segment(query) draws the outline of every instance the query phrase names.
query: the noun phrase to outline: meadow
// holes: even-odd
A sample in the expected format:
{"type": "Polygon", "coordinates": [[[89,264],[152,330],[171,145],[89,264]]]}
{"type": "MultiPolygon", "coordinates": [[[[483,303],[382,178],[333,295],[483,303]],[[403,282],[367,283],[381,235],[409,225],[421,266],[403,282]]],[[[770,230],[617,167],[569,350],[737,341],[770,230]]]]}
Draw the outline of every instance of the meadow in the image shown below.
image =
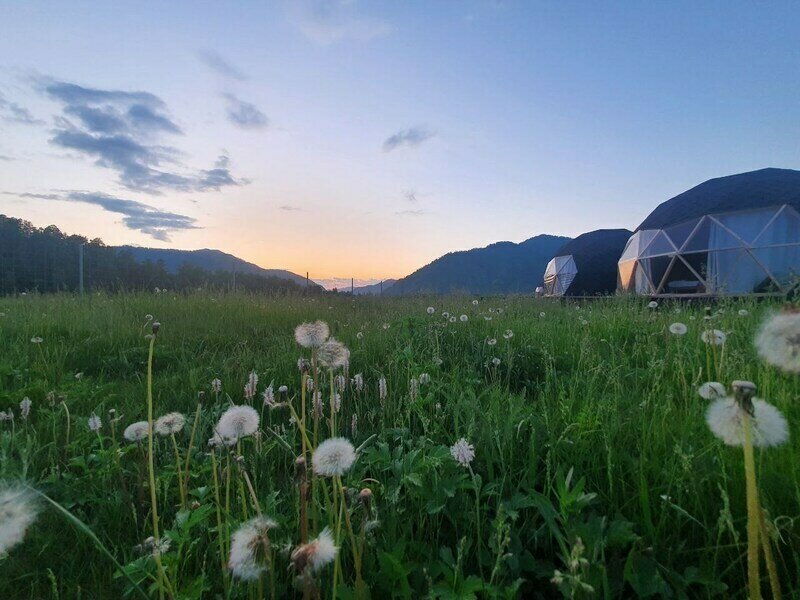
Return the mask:
{"type": "MultiPolygon", "coordinates": [[[[37,490],[22,495],[37,511],[22,540],[0,558],[0,599],[252,598],[748,598],[748,510],[742,449],[722,444],[705,423],[709,400],[697,394],[703,382],[749,380],[787,419],[791,435],[781,446],[754,450],[764,525],[784,598],[800,598],[800,379],[761,361],[752,340],[778,302],[746,300],[648,305],[647,300],[614,298],[576,303],[527,298],[410,298],[288,297],[160,294],[29,296],[0,299],[0,411],[10,411],[0,425],[0,479],[37,490]],[[322,319],[350,352],[346,366],[296,343],[295,326],[322,319]],[[220,439],[221,417],[233,406],[252,406],[236,439],[220,439]],[[154,418],[176,411],[185,417],[163,422],[159,433],[123,435],[131,424],[147,420],[149,396],[154,418]],[[319,455],[327,438],[346,438],[324,464],[319,455]],[[726,333],[724,344],[705,343],[700,335],[711,328],[726,333]],[[245,432],[254,411],[257,430],[245,432]]],[[[760,573],[763,597],[770,597],[770,582],[763,562],[760,573]]]]}

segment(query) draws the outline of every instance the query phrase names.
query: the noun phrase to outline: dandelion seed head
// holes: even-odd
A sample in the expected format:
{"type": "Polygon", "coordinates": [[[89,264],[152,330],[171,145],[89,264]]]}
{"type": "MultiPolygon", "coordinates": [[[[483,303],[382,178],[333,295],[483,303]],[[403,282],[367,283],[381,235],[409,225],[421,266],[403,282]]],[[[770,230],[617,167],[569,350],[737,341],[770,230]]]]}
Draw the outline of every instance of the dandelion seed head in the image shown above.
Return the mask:
{"type": "Polygon", "coordinates": [[[269,553],[269,530],[277,527],[276,523],[270,519],[262,517],[256,517],[244,523],[232,534],[228,566],[235,578],[245,581],[256,581],[267,570],[270,558],[269,553]]]}
{"type": "Polygon", "coordinates": [[[428,315],[432,315],[435,313],[435,309],[433,306],[429,306],[427,309],[427,313],[428,315]]]}
{"type": "Polygon", "coordinates": [[[701,334],[701,340],[705,343],[709,345],[719,346],[724,344],[728,336],[723,331],[716,329],[712,329],[710,330],[704,330],[701,334]]]}
{"type": "Polygon", "coordinates": [[[450,447],[450,452],[452,457],[463,467],[468,467],[473,460],[475,456],[474,448],[466,439],[462,437],[450,447]]]}
{"type": "Polygon", "coordinates": [[[330,330],[328,324],[320,320],[303,323],[297,326],[294,333],[295,339],[300,346],[307,348],[316,348],[323,344],[328,338],[330,334],[330,330]]]}
{"type": "Polygon", "coordinates": [[[657,309],[659,305],[657,301],[650,301],[648,304],[648,308],[653,309],[657,309]]]}
{"type": "Polygon", "coordinates": [[[99,416],[93,413],[88,419],[87,423],[89,428],[91,432],[96,432],[100,430],[102,426],[102,422],[99,416]]]}
{"type": "Polygon", "coordinates": [[[459,318],[461,322],[467,322],[469,319],[467,315],[466,314],[462,314],[459,318]]]}
{"type": "Polygon", "coordinates": [[[148,437],[149,425],[147,421],[139,421],[128,426],[123,432],[123,436],[127,441],[136,442],[143,440],[148,437]]]}
{"type": "Polygon", "coordinates": [[[8,553],[8,551],[23,540],[26,532],[36,519],[39,511],[39,507],[34,493],[29,489],[17,484],[1,484],[0,489],[0,557],[8,553]]]}
{"type": "Polygon", "coordinates": [[[35,336],[30,339],[31,343],[36,344],[40,344],[43,342],[43,338],[39,336],[35,336]]]}
{"type": "Polygon", "coordinates": [[[512,330],[511,329],[507,329],[503,335],[504,339],[508,340],[509,339],[513,338],[514,334],[512,330]]]}
{"type": "Polygon", "coordinates": [[[307,569],[314,574],[334,561],[337,554],[338,550],[334,542],[333,537],[329,529],[325,528],[318,536],[317,538],[306,544],[300,545],[292,552],[291,559],[292,564],[297,572],[302,572],[307,569]]]}
{"type": "Polygon", "coordinates": [[[698,393],[703,399],[710,400],[726,397],[727,395],[727,391],[724,385],[718,382],[705,382],[698,387],[698,393]]]}
{"type": "Polygon", "coordinates": [[[259,424],[259,413],[253,408],[246,405],[239,405],[237,406],[232,406],[223,413],[216,426],[216,432],[224,439],[233,439],[238,440],[242,438],[253,434],[258,430],[259,424]]]}
{"type": "Polygon", "coordinates": [[[430,383],[431,379],[430,375],[427,373],[421,373],[419,377],[419,383],[422,385],[426,385],[430,383]]]}
{"type": "Polygon", "coordinates": [[[216,393],[220,392],[222,388],[222,383],[220,379],[216,378],[211,381],[211,386],[212,390],[216,393]]]}
{"type": "Polygon", "coordinates": [[[738,311],[738,315],[743,317],[749,315],[749,311],[746,309],[741,309],[738,311]]]}
{"type": "Polygon", "coordinates": [[[669,330],[673,335],[682,336],[686,334],[688,330],[687,326],[683,323],[678,322],[674,322],[669,326],[669,330]]]}
{"type": "Polygon", "coordinates": [[[752,426],[752,437],[753,445],[759,447],[766,447],[777,446],[785,442],[789,437],[788,424],[780,411],[774,406],[763,400],[754,398],[752,402],[753,415],[750,417],[732,396],[715,400],[708,408],[706,414],[706,421],[713,434],[729,446],[742,446],[744,439],[742,419],[751,418],[752,426]]]}
{"type": "Polygon", "coordinates": [[[493,366],[497,367],[498,366],[501,364],[501,360],[497,357],[493,357],[491,361],[493,366]]]}
{"type": "Polygon", "coordinates": [[[317,357],[322,365],[332,370],[344,367],[348,364],[350,354],[346,346],[333,338],[331,338],[318,348],[317,357]]]}
{"type": "Polygon", "coordinates": [[[185,427],[185,418],[183,414],[177,412],[173,412],[162,416],[157,419],[154,424],[154,428],[157,433],[163,436],[168,436],[172,434],[180,432],[185,427]]]}
{"type": "Polygon", "coordinates": [[[331,438],[321,442],[312,455],[312,467],[315,474],[322,476],[329,477],[342,475],[350,469],[356,458],[355,450],[351,442],[344,438],[331,438]]]}
{"type": "Polygon", "coordinates": [[[768,363],[784,371],[792,373],[800,373],[800,312],[781,312],[771,316],[763,323],[755,339],[755,343],[759,356],[768,363]]]}
{"type": "Polygon", "coordinates": [[[489,338],[487,341],[487,345],[491,346],[495,346],[497,342],[498,341],[494,338],[489,338]]]}
{"type": "Polygon", "coordinates": [[[278,392],[282,394],[288,393],[288,386],[284,385],[282,385],[278,388],[278,392]]]}

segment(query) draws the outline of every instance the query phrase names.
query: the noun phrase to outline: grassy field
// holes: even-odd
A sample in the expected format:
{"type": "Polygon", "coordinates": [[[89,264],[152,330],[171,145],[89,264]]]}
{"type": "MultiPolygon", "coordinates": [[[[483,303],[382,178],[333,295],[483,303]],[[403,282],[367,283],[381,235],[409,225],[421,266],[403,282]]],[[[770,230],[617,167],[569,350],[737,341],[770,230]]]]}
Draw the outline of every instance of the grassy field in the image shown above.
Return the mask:
{"type": "MultiPolygon", "coordinates": [[[[28,483],[59,505],[39,497],[40,514],[22,542],[0,559],[0,599],[160,597],[190,598],[331,597],[416,598],[672,598],[747,598],[745,479],[740,448],[725,446],[710,433],[704,418],[708,402],[696,394],[704,381],[751,380],[786,416],[793,436],[781,447],[755,450],[759,487],[785,598],[800,598],[800,409],[798,380],[758,361],[752,338],[773,303],[666,304],[650,309],[645,301],[614,299],[575,304],[520,298],[352,299],[341,297],[270,299],[261,297],[144,295],[0,298],[0,410],[13,409],[14,420],[0,422],[0,478],[28,483]],[[324,400],[319,420],[312,417],[310,392],[303,412],[298,358],[312,356],[293,339],[296,324],[320,318],[351,351],[349,367],[338,411],[331,420],[331,378],[322,367],[314,378],[324,400]],[[314,476],[308,451],[307,501],[301,500],[295,462],[304,447],[298,420],[304,422],[310,448],[335,435],[348,438],[359,451],[355,463],[340,479],[314,476]],[[149,484],[148,443],[126,442],[121,433],[131,423],[147,418],[148,314],[162,324],[154,343],[152,388],[154,415],[180,411],[187,425],[173,437],[153,436],[154,488],[149,484]],[[232,532],[259,512],[275,521],[258,559],[270,567],[252,583],[233,577],[226,566],[232,532]],[[310,539],[329,526],[339,550],[337,561],[299,579],[290,557],[301,539],[305,508],[310,539]],[[260,431],[231,447],[208,448],[214,425],[230,404],[252,404],[260,415],[260,431]],[[152,495],[167,548],[155,553],[143,542],[153,534],[152,495]],[[462,437],[474,447],[474,461],[462,466],[449,448],[462,437]],[[709,326],[728,333],[723,346],[706,345],[700,335],[709,326]],[[252,370],[258,374],[257,395],[245,400],[244,387],[252,370]],[[265,408],[261,395],[271,383],[277,402],[292,405],[265,408]],[[671,322],[683,322],[689,330],[683,337],[668,332],[671,322]],[[18,405],[27,396],[33,404],[25,420],[18,405]],[[100,416],[100,431],[89,429],[90,415],[100,416]],[[214,393],[210,382],[219,378],[223,390],[214,393]],[[387,393],[381,398],[379,380],[384,377],[387,393]]],[[[770,589],[762,564],[764,597],[770,589]]]]}

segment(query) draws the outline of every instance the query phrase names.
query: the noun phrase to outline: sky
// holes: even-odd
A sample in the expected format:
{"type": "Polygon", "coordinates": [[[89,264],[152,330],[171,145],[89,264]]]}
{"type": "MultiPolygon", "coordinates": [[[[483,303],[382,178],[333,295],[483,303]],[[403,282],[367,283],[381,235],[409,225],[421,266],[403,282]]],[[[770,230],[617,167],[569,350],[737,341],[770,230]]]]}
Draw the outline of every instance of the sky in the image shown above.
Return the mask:
{"type": "Polygon", "coordinates": [[[597,228],[636,227],[657,204],[709,178],[766,167],[800,168],[800,5],[790,2],[563,2],[322,0],[287,2],[139,2],[5,2],[0,5],[0,213],[116,244],[180,248],[217,248],[268,268],[285,268],[319,280],[368,282],[404,276],[445,253],[507,240],[519,242],[541,233],[574,236],[597,228]]]}

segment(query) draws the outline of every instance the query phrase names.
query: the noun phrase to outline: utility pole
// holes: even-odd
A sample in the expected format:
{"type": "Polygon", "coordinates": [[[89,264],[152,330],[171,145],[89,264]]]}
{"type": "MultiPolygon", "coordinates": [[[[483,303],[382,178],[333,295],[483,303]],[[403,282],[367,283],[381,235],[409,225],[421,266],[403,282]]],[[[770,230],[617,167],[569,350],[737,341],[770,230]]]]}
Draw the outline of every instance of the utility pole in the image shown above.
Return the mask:
{"type": "Polygon", "coordinates": [[[354,295],[354,278],[351,277],[351,295],[354,295]]]}
{"type": "Polygon", "coordinates": [[[309,286],[309,273],[307,270],[306,277],[306,288],[310,287],[309,286]]]}
{"type": "Polygon", "coordinates": [[[383,291],[383,280],[381,280],[380,283],[380,294],[382,297],[383,291]]]}
{"type": "Polygon", "coordinates": [[[79,246],[78,258],[79,266],[79,292],[82,296],[84,293],[84,245],[82,242],[79,246]]]}

